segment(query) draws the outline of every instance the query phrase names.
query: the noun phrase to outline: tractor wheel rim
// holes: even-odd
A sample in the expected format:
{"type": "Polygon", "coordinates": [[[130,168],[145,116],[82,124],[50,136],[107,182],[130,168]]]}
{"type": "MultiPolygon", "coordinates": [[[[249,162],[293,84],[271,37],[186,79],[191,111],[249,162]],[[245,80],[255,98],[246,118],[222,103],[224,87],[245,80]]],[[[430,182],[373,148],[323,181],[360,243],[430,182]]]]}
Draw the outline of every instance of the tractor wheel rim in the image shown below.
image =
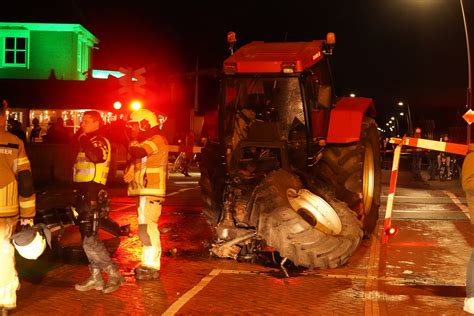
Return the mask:
{"type": "Polygon", "coordinates": [[[370,212],[372,205],[374,195],[375,175],[375,168],[373,146],[369,143],[367,143],[365,149],[363,169],[363,195],[364,211],[366,215],[370,212]]]}

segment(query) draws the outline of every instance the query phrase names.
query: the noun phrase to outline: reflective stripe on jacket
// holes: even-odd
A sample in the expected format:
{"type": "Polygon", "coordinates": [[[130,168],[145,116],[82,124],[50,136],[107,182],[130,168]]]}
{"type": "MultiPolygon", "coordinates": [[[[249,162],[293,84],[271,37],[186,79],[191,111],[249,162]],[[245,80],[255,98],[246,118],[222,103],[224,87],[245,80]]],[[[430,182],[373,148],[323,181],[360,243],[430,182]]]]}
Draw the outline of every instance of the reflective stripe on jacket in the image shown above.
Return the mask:
{"type": "Polygon", "coordinates": [[[19,172],[26,171],[31,171],[30,162],[26,154],[23,142],[13,134],[0,130],[0,217],[20,216],[27,218],[31,218],[35,216],[35,193],[28,197],[19,197],[17,177],[19,172]]]}
{"type": "Polygon", "coordinates": [[[142,147],[148,155],[140,159],[136,159],[131,167],[134,169],[134,179],[129,183],[128,190],[128,195],[131,196],[147,195],[160,197],[164,197],[166,194],[166,177],[168,162],[168,144],[166,139],[160,135],[153,135],[153,136],[138,144],[134,144],[133,146],[142,147]]]}
{"type": "Polygon", "coordinates": [[[106,161],[99,163],[95,163],[90,160],[86,155],[83,149],[80,150],[76,158],[74,166],[73,181],[76,182],[94,182],[105,185],[107,180],[109,169],[111,157],[111,149],[110,142],[104,137],[96,136],[91,138],[91,142],[97,147],[103,148],[103,154],[106,161]]]}

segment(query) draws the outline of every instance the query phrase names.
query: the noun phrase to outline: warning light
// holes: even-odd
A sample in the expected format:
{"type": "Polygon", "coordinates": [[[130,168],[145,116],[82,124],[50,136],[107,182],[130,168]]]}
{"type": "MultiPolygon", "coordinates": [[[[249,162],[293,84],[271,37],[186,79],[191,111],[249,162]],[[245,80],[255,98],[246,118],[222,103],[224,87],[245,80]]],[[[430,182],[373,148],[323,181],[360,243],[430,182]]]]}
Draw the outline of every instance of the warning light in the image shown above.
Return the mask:
{"type": "Polygon", "coordinates": [[[140,102],[138,101],[133,101],[131,104],[131,108],[135,111],[140,109],[142,106],[140,102]]]}
{"type": "Polygon", "coordinates": [[[398,230],[398,229],[394,227],[390,227],[386,229],[385,234],[388,236],[395,236],[397,234],[398,230]]]}
{"type": "Polygon", "coordinates": [[[326,34],[326,40],[327,44],[331,45],[335,45],[336,41],[335,34],[336,33],[330,32],[326,34]]]}
{"type": "Polygon", "coordinates": [[[115,101],[117,102],[114,102],[113,106],[115,110],[117,110],[121,109],[122,105],[123,104],[119,101],[115,101]]]}

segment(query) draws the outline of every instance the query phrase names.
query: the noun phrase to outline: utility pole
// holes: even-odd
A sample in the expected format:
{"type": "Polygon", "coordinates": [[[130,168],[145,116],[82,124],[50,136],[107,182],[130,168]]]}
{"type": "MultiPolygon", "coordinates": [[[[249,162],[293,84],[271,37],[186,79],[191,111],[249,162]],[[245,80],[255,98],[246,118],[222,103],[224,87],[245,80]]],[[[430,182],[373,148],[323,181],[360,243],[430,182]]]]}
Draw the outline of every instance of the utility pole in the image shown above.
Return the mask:
{"type": "MultiPolygon", "coordinates": [[[[467,99],[467,107],[468,111],[473,109],[472,108],[472,96],[471,63],[470,46],[469,37],[466,19],[465,12],[463,4],[463,0],[460,0],[460,2],[462,14],[464,26],[465,35],[466,39],[467,57],[468,65],[468,76],[467,99]]],[[[470,144],[471,140],[471,128],[470,124],[467,124],[467,144],[470,144]]]]}

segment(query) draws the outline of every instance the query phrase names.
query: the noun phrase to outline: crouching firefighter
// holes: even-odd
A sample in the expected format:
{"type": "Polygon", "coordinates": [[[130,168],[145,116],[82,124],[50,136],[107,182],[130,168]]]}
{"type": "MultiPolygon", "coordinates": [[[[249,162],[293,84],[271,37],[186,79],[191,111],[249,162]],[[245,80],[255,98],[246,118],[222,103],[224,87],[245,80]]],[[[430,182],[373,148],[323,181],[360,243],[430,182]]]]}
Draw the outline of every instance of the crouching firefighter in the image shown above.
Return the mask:
{"type": "Polygon", "coordinates": [[[15,267],[14,248],[11,241],[12,235],[15,231],[19,217],[20,219],[20,224],[25,226],[33,224],[33,219],[35,215],[35,196],[32,179],[30,163],[25,151],[24,145],[22,141],[11,133],[5,131],[6,123],[6,118],[7,102],[0,97],[0,244],[0,309],[4,315],[7,311],[16,307],[16,292],[19,287],[19,281],[15,267]]]}
{"type": "Polygon", "coordinates": [[[73,178],[76,202],[76,208],[82,240],[82,245],[89,262],[91,276],[82,283],[75,285],[75,289],[79,291],[100,290],[104,293],[110,293],[116,290],[123,284],[124,280],[118,269],[117,264],[113,262],[108,251],[98,235],[102,207],[99,205],[106,194],[105,189],[111,156],[111,147],[109,141],[99,133],[102,122],[99,112],[94,111],[86,111],[81,122],[82,133],[78,138],[80,149],[75,162],[73,178]],[[103,271],[108,275],[108,282],[104,286],[103,271]]]}
{"type": "Polygon", "coordinates": [[[124,180],[128,185],[128,195],[137,197],[138,234],[142,244],[142,252],[141,263],[134,269],[136,280],[150,280],[159,278],[161,251],[160,234],[158,228],[158,222],[166,193],[166,185],[168,158],[168,143],[165,137],[161,135],[161,128],[167,118],[162,115],[158,115],[146,109],[141,109],[132,113],[127,125],[131,128],[132,135],[139,135],[129,146],[130,163],[124,176],[124,180]]]}

